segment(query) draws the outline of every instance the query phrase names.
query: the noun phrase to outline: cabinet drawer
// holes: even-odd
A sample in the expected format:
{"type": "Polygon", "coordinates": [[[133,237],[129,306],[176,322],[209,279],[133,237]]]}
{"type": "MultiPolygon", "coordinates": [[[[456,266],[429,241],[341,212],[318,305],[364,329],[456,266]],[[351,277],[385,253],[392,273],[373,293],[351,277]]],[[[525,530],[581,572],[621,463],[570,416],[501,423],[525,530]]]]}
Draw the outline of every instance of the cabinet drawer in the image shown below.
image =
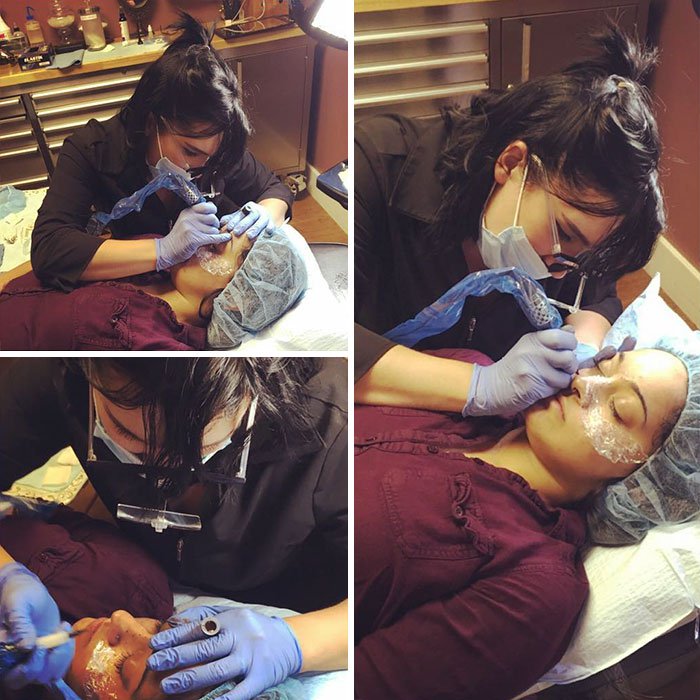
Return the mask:
{"type": "Polygon", "coordinates": [[[24,117],[24,109],[19,96],[14,96],[0,99],[0,120],[17,117],[24,117]]]}
{"type": "Polygon", "coordinates": [[[394,111],[409,116],[425,116],[437,113],[442,106],[449,103],[467,104],[473,94],[488,87],[489,69],[488,51],[489,25],[482,21],[476,21],[467,14],[468,8],[457,6],[419,8],[401,11],[356,14],[355,53],[355,107],[358,117],[364,117],[376,112],[394,111]]]}

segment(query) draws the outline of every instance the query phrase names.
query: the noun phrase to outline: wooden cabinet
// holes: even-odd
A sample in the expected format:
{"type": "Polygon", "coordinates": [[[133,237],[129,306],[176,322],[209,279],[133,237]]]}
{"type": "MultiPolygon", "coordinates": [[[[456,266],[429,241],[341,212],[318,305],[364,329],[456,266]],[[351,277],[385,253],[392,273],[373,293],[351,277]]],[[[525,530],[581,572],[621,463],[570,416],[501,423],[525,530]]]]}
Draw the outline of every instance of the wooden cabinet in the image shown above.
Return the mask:
{"type": "Polygon", "coordinates": [[[495,0],[490,2],[389,0],[373,2],[358,0],[355,6],[355,117],[360,118],[381,112],[396,112],[409,116],[431,116],[446,104],[468,104],[473,94],[489,87],[507,87],[526,79],[558,70],[586,55],[585,38],[610,15],[625,29],[645,37],[649,1],[628,2],[597,0],[495,0]]]}
{"type": "MultiPolygon", "coordinates": [[[[14,76],[0,73],[0,184],[12,184],[20,188],[34,188],[48,184],[59,151],[65,138],[90,119],[106,120],[118,112],[130,97],[144,70],[161,53],[153,52],[129,61],[130,65],[124,66],[118,61],[84,65],[68,74],[47,70],[39,70],[14,76]]],[[[232,65],[242,82],[245,107],[249,115],[254,132],[249,145],[256,157],[280,175],[305,171],[315,43],[298,30],[285,30],[277,34],[268,34],[249,41],[239,40],[231,44],[215,38],[215,46],[224,59],[232,65]]]]}

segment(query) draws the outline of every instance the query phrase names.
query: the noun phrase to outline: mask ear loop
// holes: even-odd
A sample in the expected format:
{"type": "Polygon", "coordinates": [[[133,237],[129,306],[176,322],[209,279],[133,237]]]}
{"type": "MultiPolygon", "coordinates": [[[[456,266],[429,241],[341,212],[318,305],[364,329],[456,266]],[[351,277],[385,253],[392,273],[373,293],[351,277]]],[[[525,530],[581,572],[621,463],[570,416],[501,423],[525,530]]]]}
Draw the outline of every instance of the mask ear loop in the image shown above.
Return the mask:
{"type": "Polygon", "coordinates": [[[518,221],[521,204],[525,186],[529,170],[529,160],[526,162],[518,196],[513,224],[513,226],[516,226],[518,221]]]}
{"type": "Polygon", "coordinates": [[[88,385],[89,399],[88,408],[89,412],[88,421],[87,450],[87,462],[94,462],[98,460],[94,452],[94,447],[93,438],[94,440],[95,418],[96,414],[94,400],[94,391],[92,383],[92,372],[91,363],[88,366],[88,385]]]}
{"type": "Polygon", "coordinates": [[[159,125],[160,117],[156,117],[156,125],[157,143],[158,145],[160,158],[163,158],[163,156],[161,144],[159,134],[159,125]]]}

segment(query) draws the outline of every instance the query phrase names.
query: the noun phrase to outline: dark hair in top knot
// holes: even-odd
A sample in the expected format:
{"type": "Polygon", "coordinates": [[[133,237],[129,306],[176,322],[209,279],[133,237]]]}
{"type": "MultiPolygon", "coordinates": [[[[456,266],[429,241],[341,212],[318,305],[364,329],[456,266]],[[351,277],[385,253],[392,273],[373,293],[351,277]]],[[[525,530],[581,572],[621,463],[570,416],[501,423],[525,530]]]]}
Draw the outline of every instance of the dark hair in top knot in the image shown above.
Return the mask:
{"type": "Polygon", "coordinates": [[[219,149],[208,159],[205,176],[207,180],[216,170],[223,174],[241,160],[251,129],[242,104],[240,87],[235,73],[210,45],[213,34],[213,26],[208,29],[187,13],[180,13],[179,20],[170,27],[180,32],[160,57],[145,70],[132,96],[120,113],[120,118],[126,129],[129,147],[140,153],[145,152],[146,145],[145,128],[149,116],[164,119],[179,133],[206,137],[221,134],[222,138],[219,149]]]}
{"type": "MultiPolygon", "coordinates": [[[[615,277],[642,267],[648,262],[657,236],[665,226],[665,212],[658,179],[660,141],[647,90],[641,81],[647,80],[657,54],[640,46],[611,23],[593,38],[599,55],[572,65],[561,72],[533,79],[508,90],[488,90],[473,98],[469,108],[449,107],[442,112],[449,138],[435,168],[446,190],[432,231],[439,245],[459,245],[466,235],[478,237],[480,215],[493,182],[495,162],[506,147],[519,139],[542,160],[555,194],[570,205],[596,216],[620,216],[622,222],[585,260],[586,269],[615,277]],[[603,201],[592,202],[583,195],[589,189],[603,195],[603,201]]],[[[531,181],[544,185],[538,169],[530,169],[531,181]]]]}

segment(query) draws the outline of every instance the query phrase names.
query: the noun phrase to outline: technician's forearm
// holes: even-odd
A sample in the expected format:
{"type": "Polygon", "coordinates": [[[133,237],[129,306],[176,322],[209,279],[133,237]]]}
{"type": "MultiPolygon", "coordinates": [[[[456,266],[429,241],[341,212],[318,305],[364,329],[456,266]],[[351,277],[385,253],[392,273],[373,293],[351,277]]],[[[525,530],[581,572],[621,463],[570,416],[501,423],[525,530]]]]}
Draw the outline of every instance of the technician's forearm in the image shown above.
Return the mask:
{"type": "Polygon", "coordinates": [[[287,203],[284,201],[276,198],[262,199],[257,203],[259,204],[267,209],[271,216],[275,226],[279,226],[283,224],[287,216],[288,208],[287,203]]]}
{"type": "Polygon", "coordinates": [[[155,239],[134,240],[115,240],[111,239],[105,241],[98,249],[80,277],[81,281],[95,281],[117,279],[156,270],[156,244],[155,239]]]}
{"type": "Polygon", "coordinates": [[[425,354],[399,345],[391,348],[355,384],[355,403],[407,407],[460,413],[467,399],[473,371],[472,364],[425,354]]]}
{"type": "Polygon", "coordinates": [[[570,315],[566,319],[566,323],[574,327],[577,340],[600,349],[603,340],[611,325],[605,317],[593,311],[582,310],[570,315]]]}
{"type": "Polygon", "coordinates": [[[291,627],[301,647],[303,664],[300,672],[313,671],[328,671],[348,668],[348,599],[329,608],[296,616],[285,618],[285,622],[291,627]]]}

